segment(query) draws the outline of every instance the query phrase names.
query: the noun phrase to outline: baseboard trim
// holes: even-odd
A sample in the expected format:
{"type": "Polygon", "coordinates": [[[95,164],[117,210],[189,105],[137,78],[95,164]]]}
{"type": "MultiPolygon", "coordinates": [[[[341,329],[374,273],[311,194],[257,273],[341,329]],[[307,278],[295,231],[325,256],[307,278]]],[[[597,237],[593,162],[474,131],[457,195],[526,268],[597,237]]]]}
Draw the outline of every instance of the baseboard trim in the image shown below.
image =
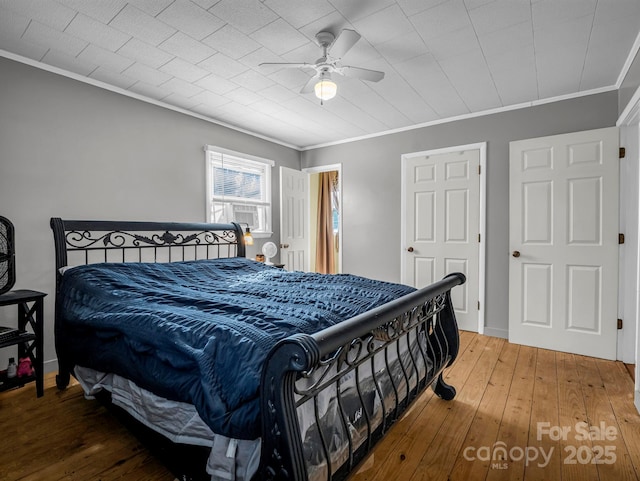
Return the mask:
{"type": "Polygon", "coordinates": [[[52,360],[46,361],[43,363],[43,367],[44,373],[58,372],[58,361],[59,360],[56,359],[52,360]]]}
{"type": "Polygon", "coordinates": [[[486,326],[484,328],[484,332],[483,334],[487,336],[496,337],[506,339],[508,339],[508,330],[506,329],[495,328],[486,326]]]}

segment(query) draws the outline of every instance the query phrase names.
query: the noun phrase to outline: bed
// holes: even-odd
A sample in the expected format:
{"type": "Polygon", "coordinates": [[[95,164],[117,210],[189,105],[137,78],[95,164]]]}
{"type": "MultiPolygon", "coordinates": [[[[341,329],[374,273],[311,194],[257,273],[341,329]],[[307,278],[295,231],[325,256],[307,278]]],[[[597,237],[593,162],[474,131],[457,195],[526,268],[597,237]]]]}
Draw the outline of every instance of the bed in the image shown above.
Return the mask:
{"type": "Polygon", "coordinates": [[[334,275],[292,272],[246,259],[242,228],[237,224],[83,221],[52,218],[56,264],[55,342],[59,366],[57,388],[65,389],[74,375],[89,397],[108,391],[111,402],[126,411],[129,416],[177,446],[198,446],[209,453],[196,474],[180,475],[181,479],[242,480],[339,480],[347,478],[420,393],[430,386],[441,399],[452,400],[456,390],[443,381],[443,370],[452,364],[458,352],[458,331],[449,291],[466,280],[457,272],[421,289],[344,274],[334,275]]]}

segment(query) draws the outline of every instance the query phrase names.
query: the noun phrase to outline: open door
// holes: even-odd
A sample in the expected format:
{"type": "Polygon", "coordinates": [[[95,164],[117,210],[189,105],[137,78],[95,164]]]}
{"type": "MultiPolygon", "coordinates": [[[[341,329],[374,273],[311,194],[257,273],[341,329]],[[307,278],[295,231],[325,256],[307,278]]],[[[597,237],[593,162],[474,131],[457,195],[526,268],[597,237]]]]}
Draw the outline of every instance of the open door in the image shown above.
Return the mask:
{"type": "Polygon", "coordinates": [[[284,167],[280,167],[280,219],[281,223],[280,242],[280,258],[286,270],[309,271],[309,177],[307,173],[284,167]]]}

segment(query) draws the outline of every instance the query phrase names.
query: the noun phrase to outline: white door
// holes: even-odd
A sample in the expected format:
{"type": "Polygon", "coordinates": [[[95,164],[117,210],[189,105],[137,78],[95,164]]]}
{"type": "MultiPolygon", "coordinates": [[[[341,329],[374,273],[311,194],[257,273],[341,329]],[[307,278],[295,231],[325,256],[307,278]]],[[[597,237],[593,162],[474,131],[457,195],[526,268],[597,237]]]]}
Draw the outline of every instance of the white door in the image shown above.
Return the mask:
{"type": "Polygon", "coordinates": [[[618,130],[614,127],[605,129],[511,142],[510,147],[510,250],[510,254],[509,327],[509,342],[610,359],[616,359],[618,279],[618,130]]]}
{"type": "Polygon", "coordinates": [[[452,290],[452,301],[460,329],[477,332],[479,315],[480,192],[480,149],[473,148],[442,153],[422,153],[403,156],[403,178],[404,246],[402,283],[421,288],[439,280],[451,272],[462,272],[467,278],[467,283],[452,290]]]}
{"type": "Polygon", "coordinates": [[[309,208],[308,204],[309,194],[309,177],[307,173],[284,167],[280,167],[280,218],[281,222],[280,243],[280,258],[286,270],[308,271],[309,267],[308,253],[309,249],[309,223],[308,214],[309,208]]]}

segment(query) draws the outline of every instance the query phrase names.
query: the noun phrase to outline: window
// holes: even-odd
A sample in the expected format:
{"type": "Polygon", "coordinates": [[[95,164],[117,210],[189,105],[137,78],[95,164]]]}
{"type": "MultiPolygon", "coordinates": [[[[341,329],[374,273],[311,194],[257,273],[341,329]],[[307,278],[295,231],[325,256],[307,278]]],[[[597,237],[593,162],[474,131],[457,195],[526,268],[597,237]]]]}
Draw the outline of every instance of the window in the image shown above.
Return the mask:
{"type": "Polygon", "coordinates": [[[244,227],[249,226],[253,235],[261,235],[271,235],[271,169],[274,165],[273,161],[259,158],[207,145],[206,149],[207,201],[207,221],[221,223],[234,222],[240,223],[244,227]]]}

